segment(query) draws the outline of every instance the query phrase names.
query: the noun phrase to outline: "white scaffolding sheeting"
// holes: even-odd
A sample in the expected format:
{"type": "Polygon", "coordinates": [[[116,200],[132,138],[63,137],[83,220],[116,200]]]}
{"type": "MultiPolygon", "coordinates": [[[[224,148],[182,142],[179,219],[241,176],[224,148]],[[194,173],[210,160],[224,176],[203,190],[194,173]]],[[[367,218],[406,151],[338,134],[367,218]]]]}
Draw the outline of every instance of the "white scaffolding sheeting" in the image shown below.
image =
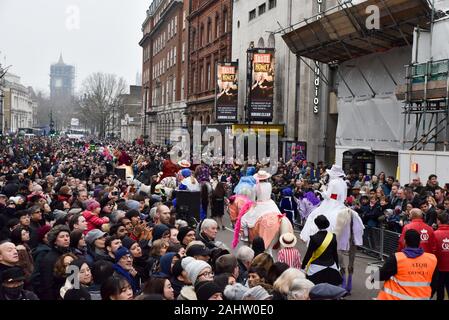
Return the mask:
{"type": "Polygon", "coordinates": [[[401,84],[405,82],[405,70],[404,65],[410,63],[412,47],[403,47],[390,50],[385,53],[379,53],[373,54],[345,62],[340,67],[340,74],[347,84],[340,78],[338,82],[338,104],[339,118],[336,136],[336,142],[337,146],[353,147],[362,145],[369,149],[387,151],[396,151],[402,148],[402,140],[404,119],[402,102],[397,100],[394,94],[396,83],[401,84]],[[347,87],[348,85],[355,96],[354,98],[347,87]]]}

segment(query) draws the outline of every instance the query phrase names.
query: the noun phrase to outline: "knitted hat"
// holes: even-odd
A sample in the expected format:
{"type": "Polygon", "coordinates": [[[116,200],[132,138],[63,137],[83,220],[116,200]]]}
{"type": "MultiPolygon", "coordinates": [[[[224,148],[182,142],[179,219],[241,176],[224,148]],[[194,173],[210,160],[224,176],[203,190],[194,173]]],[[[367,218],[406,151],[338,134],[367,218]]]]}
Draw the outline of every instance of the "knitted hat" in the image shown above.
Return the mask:
{"type": "Polygon", "coordinates": [[[187,272],[188,277],[193,284],[196,283],[198,277],[201,272],[202,271],[207,268],[211,268],[211,267],[207,262],[200,260],[195,260],[195,259],[191,257],[187,257],[182,260],[182,265],[183,269],[187,272]]]}
{"type": "Polygon", "coordinates": [[[131,254],[129,250],[123,246],[118,249],[117,250],[115,254],[115,262],[117,263],[122,257],[126,255],[130,255],[131,254]]]}
{"type": "Polygon", "coordinates": [[[37,239],[39,243],[42,242],[46,234],[51,230],[51,226],[46,224],[41,227],[37,229],[37,239]]]}
{"type": "Polygon", "coordinates": [[[242,300],[244,295],[249,289],[249,288],[239,283],[235,283],[235,284],[226,286],[224,292],[225,297],[230,300],[242,300]]]}
{"type": "Polygon", "coordinates": [[[68,226],[64,225],[58,225],[54,227],[47,233],[47,238],[50,246],[54,246],[54,244],[59,234],[59,233],[64,232],[68,232],[66,233],[70,234],[70,230],[68,226]]]}
{"type": "Polygon", "coordinates": [[[53,212],[53,215],[55,220],[59,220],[63,218],[67,215],[67,212],[57,209],[56,208],[53,212]]]}
{"type": "Polygon", "coordinates": [[[213,281],[203,281],[199,283],[195,286],[195,290],[198,300],[207,300],[215,294],[218,293],[222,293],[222,291],[218,285],[213,281]]]}
{"type": "Polygon", "coordinates": [[[155,225],[153,229],[153,241],[157,240],[162,238],[162,237],[165,232],[170,230],[169,227],[164,224],[157,224],[159,225],[155,225]]]}
{"type": "Polygon", "coordinates": [[[93,211],[96,209],[101,207],[100,203],[95,200],[91,200],[87,202],[86,209],[87,210],[92,212],[93,211]]]}
{"type": "Polygon", "coordinates": [[[135,200],[130,200],[126,201],[126,206],[131,210],[137,210],[137,212],[140,208],[140,202],[139,202],[135,200]]]}
{"type": "Polygon", "coordinates": [[[179,232],[177,236],[178,242],[179,240],[181,244],[184,238],[190,231],[194,231],[195,230],[189,227],[183,227],[179,229],[179,232]]]}
{"type": "Polygon", "coordinates": [[[343,297],[347,294],[346,290],[338,286],[336,286],[326,283],[321,283],[314,286],[310,289],[309,296],[311,300],[337,300],[343,297]]]}
{"type": "Polygon", "coordinates": [[[260,286],[256,286],[248,290],[243,296],[243,300],[247,299],[250,300],[264,300],[271,299],[272,297],[263,287],[259,285],[260,286]]]}
{"type": "Polygon", "coordinates": [[[122,246],[128,249],[130,249],[134,243],[135,243],[137,242],[129,237],[125,237],[121,240],[122,242],[122,246]]]}

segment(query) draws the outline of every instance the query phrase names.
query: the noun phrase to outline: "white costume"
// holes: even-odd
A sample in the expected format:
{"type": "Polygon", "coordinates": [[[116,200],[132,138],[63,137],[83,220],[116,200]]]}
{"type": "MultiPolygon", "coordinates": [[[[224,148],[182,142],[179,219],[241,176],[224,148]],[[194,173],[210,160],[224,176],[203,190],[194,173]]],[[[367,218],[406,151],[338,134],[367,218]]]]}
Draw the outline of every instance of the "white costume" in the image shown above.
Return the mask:
{"type": "Polygon", "coordinates": [[[318,232],[318,229],[314,222],[315,218],[320,215],[326,216],[330,224],[329,231],[337,234],[337,240],[338,250],[349,250],[350,245],[351,225],[352,220],[352,228],[354,243],[356,245],[363,245],[363,223],[357,212],[346,207],[344,203],[347,196],[347,186],[343,179],[344,173],[340,166],[334,165],[331,170],[327,170],[330,179],[327,189],[323,194],[324,199],[321,203],[309,216],[300,235],[301,239],[308,243],[311,236],[318,232]]]}

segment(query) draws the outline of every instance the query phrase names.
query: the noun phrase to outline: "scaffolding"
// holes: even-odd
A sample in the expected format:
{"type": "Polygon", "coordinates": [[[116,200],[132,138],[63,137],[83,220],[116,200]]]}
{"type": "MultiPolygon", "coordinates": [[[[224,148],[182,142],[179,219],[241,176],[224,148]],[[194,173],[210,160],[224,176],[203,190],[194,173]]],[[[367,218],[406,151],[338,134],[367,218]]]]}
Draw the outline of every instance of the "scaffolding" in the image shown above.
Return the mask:
{"type": "Polygon", "coordinates": [[[406,66],[406,81],[405,85],[398,86],[396,94],[397,98],[404,101],[404,112],[403,149],[415,150],[440,151],[447,151],[449,138],[448,134],[449,122],[449,59],[435,61],[429,61],[425,63],[415,63],[406,66]],[[412,128],[412,134],[408,133],[406,127],[412,128]]]}

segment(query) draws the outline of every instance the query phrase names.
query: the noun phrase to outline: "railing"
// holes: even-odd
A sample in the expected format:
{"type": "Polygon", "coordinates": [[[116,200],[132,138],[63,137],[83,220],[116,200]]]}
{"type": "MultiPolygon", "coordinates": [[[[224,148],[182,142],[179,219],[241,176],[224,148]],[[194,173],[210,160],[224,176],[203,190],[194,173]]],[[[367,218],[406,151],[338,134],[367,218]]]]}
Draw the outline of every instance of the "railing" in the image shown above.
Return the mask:
{"type": "Polygon", "coordinates": [[[397,251],[399,243],[400,234],[386,229],[384,227],[378,228],[365,226],[365,229],[363,237],[363,245],[360,247],[370,253],[373,254],[381,260],[384,261],[384,258],[389,256],[397,251]]]}

